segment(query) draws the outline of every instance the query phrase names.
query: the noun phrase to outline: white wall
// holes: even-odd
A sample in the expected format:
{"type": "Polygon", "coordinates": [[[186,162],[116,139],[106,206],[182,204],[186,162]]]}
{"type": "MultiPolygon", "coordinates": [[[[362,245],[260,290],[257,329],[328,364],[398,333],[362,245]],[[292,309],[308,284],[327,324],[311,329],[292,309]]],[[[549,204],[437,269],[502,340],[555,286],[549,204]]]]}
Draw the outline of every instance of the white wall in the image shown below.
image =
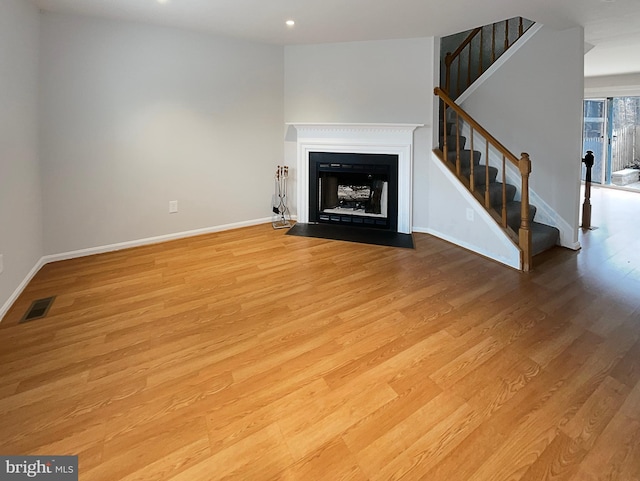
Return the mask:
{"type": "Polygon", "coordinates": [[[45,250],[48,255],[269,217],[275,165],[282,163],[283,83],[283,47],[225,39],[197,33],[128,22],[46,13],[42,15],[41,45],[41,143],[43,178],[45,250]],[[169,200],[178,200],[179,213],[168,214],[169,200]]]}
{"type": "Polygon", "coordinates": [[[4,260],[4,271],[0,276],[0,320],[6,312],[22,284],[43,254],[42,221],[37,131],[38,79],[38,11],[32,4],[24,0],[1,0],[0,5],[0,252],[4,260]]]}
{"type": "Polygon", "coordinates": [[[517,269],[521,268],[520,250],[513,241],[506,236],[500,227],[485,209],[455,177],[436,155],[432,153],[429,171],[428,202],[429,226],[424,231],[475,252],[517,269]]]}
{"type": "Polygon", "coordinates": [[[581,154],[582,104],[584,79],[583,74],[583,31],[580,27],[558,32],[544,26],[512,57],[463,103],[463,108],[518,157],[521,152],[529,152],[532,162],[531,187],[557,214],[559,224],[566,224],[571,229],[569,243],[577,243],[581,154]]]}
{"type": "MultiPolygon", "coordinates": [[[[358,123],[417,123],[427,125],[414,131],[414,190],[413,225],[427,225],[426,191],[424,187],[428,158],[431,148],[431,121],[432,117],[434,38],[356,42],[285,47],[285,122],[358,123]]],[[[286,137],[285,153],[288,165],[296,166],[295,132],[290,129],[286,137]]]]}

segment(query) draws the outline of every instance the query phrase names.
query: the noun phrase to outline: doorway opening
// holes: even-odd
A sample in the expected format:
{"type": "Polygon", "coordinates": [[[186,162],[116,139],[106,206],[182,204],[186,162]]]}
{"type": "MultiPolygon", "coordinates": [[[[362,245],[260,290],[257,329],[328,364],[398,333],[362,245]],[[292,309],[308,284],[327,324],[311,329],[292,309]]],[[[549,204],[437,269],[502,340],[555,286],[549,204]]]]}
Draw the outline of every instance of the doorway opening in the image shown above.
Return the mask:
{"type": "MultiPolygon", "coordinates": [[[[611,97],[598,99],[584,99],[583,144],[583,154],[590,149],[594,154],[594,165],[592,171],[592,182],[606,186],[640,191],[640,97],[611,97]]],[[[583,165],[582,172],[582,180],[585,180],[586,169],[583,165]]]]}

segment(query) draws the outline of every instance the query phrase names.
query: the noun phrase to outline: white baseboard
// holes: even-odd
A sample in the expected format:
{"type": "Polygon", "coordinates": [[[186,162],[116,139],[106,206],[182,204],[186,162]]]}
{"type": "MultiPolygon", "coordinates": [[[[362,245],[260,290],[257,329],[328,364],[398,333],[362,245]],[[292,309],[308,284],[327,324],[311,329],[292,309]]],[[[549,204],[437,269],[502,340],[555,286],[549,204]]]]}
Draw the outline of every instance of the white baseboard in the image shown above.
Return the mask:
{"type": "Polygon", "coordinates": [[[505,258],[496,256],[478,249],[477,247],[466,242],[430,228],[414,228],[414,231],[417,232],[429,234],[446,241],[457,246],[459,246],[471,252],[473,252],[481,256],[517,270],[521,270],[520,262],[519,259],[505,258]]]}
{"type": "Polygon", "coordinates": [[[190,237],[229,230],[256,225],[269,223],[273,220],[270,216],[265,218],[258,219],[192,230],[152,237],[101,246],[44,256],[44,264],[52,262],[64,260],[120,250],[140,246],[153,244],[190,237]]]}
{"type": "Polygon", "coordinates": [[[23,291],[36,274],[46,263],[43,257],[38,260],[34,266],[8,299],[0,308],[0,323],[9,310],[13,304],[18,298],[23,291]]]}
{"type": "MultiPolygon", "coordinates": [[[[529,195],[529,203],[537,207],[537,210],[534,221],[556,227],[560,232],[559,245],[572,250],[578,250],[581,248],[580,243],[575,241],[577,229],[573,227],[563,218],[541,197],[534,190],[530,188],[529,195]]],[[[505,171],[507,183],[514,185],[517,190],[514,200],[519,201],[521,198],[521,174],[513,164],[507,162],[505,171]]],[[[497,153],[494,149],[489,149],[489,165],[497,168],[499,172],[502,170],[502,155],[497,153]]],[[[469,125],[465,122],[461,130],[462,135],[469,139],[471,135],[469,125]]],[[[501,174],[498,174],[498,181],[500,181],[501,174]]]]}
{"type": "Polygon", "coordinates": [[[272,217],[264,218],[186,231],[130,241],[71,251],[58,254],[46,255],[40,258],[35,265],[5,303],[0,308],[0,322],[23,291],[39,270],[48,263],[121,250],[124,249],[174,240],[206,234],[263,224],[272,223],[272,217]]]}

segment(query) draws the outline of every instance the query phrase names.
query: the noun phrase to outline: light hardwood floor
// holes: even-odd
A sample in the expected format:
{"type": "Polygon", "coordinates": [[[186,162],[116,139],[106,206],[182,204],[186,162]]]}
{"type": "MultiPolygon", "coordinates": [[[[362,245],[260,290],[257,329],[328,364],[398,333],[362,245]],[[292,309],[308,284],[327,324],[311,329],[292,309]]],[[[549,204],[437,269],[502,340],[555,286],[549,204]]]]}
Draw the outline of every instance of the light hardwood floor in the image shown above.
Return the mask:
{"type": "Polygon", "coordinates": [[[265,225],[51,264],[41,270],[0,325],[0,454],[79,454],[81,481],[148,480],[428,480],[432,481],[529,480],[639,480],[640,468],[640,195],[615,191],[615,196],[629,199],[621,209],[595,191],[593,197],[595,230],[581,234],[582,252],[557,248],[536,258],[535,272],[524,275],[424,234],[415,234],[416,250],[409,250],[288,236],[265,225]],[[16,323],[33,299],[58,295],[48,317],[23,324],[16,323]]]}

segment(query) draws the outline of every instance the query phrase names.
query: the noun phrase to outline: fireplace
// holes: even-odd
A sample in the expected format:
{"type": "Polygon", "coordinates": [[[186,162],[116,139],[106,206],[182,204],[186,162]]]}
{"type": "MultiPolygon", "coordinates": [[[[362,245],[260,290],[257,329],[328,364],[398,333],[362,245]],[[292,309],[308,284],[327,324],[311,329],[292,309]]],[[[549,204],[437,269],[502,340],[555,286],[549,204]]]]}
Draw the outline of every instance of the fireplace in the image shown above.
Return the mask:
{"type": "Polygon", "coordinates": [[[309,222],[346,225],[357,227],[365,227],[397,231],[398,155],[386,154],[317,152],[309,152],[309,222]]]}
{"type": "Polygon", "coordinates": [[[337,225],[360,225],[359,221],[370,223],[372,219],[379,219],[380,225],[374,221],[373,227],[408,234],[412,233],[413,131],[423,124],[337,124],[293,123],[297,133],[297,166],[295,175],[297,187],[297,219],[298,223],[327,222],[337,225]],[[334,191],[332,186],[329,194],[325,193],[324,201],[319,195],[322,191],[321,182],[325,176],[324,183],[336,183],[348,187],[342,189],[341,198],[350,201],[357,212],[326,212],[334,191]],[[384,221],[374,212],[366,212],[367,206],[355,205],[367,196],[367,188],[369,197],[380,195],[380,209],[384,206],[383,196],[386,200],[387,214],[384,221]],[[372,180],[383,181],[374,185],[357,176],[361,166],[373,167],[372,180]],[[326,166],[319,168],[313,160],[316,154],[356,156],[346,160],[342,157],[319,162],[326,166]],[[390,164],[388,172],[376,171],[384,163],[390,164]],[[352,222],[342,221],[343,215],[349,215],[352,222]],[[387,156],[396,158],[395,162],[388,162],[387,156]],[[320,218],[320,214],[329,216],[329,220],[320,218]],[[353,187],[360,187],[355,194],[353,187]],[[371,193],[372,188],[378,192],[371,193]]]}

